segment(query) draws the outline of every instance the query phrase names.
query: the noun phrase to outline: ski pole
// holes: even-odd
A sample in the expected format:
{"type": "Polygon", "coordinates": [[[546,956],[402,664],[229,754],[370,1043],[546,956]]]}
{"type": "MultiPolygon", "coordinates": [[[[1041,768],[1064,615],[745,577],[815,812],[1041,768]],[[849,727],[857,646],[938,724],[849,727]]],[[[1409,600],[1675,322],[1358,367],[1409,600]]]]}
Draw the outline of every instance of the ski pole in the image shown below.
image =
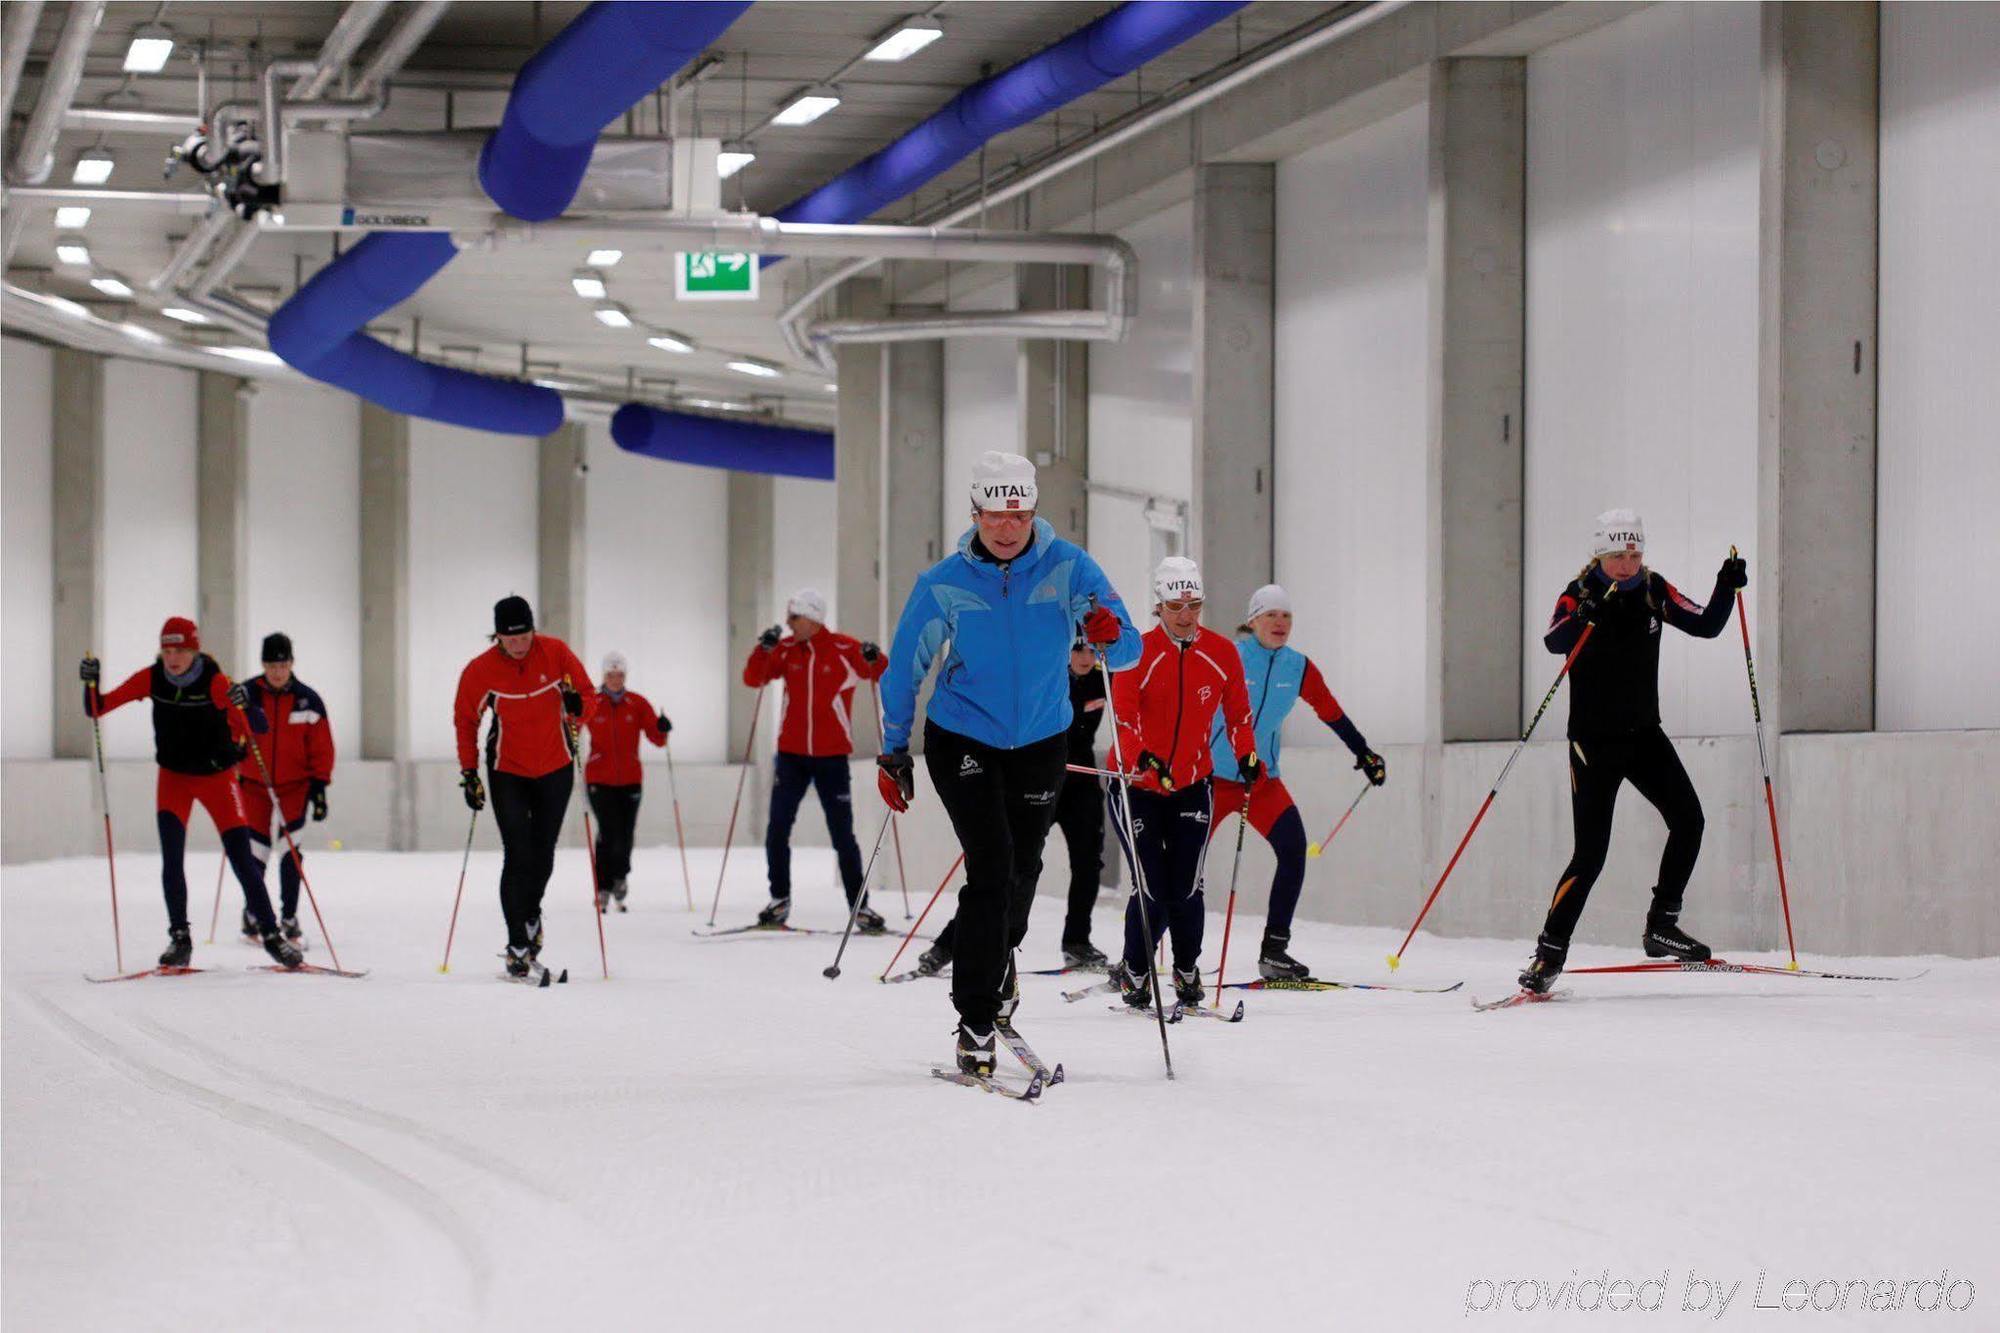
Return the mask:
{"type": "Polygon", "coordinates": [[[1237,895],[1237,880],[1244,847],[1248,812],[1249,790],[1246,786],[1244,798],[1245,806],[1239,814],[1239,824],[1233,860],[1230,887],[1225,918],[1225,928],[1218,965],[1216,986],[1218,991],[1222,990],[1235,903],[1237,895]]]}
{"type": "MultiPolygon", "coordinates": [[[[900,838],[900,824],[895,822],[893,810],[891,816],[891,828],[898,874],[905,910],[905,919],[911,919],[910,902],[900,838]]],[[[878,745],[885,740],[885,735],[880,696],[879,680],[870,683],[873,688],[878,726],[878,745]]]]}
{"type": "Polygon", "coordinates": [[[1488,793],[1401,944],[1386,960],[1392,972],[1400,966],[1401,956],[1439,895],[1442,888],[1523,750],[1578,655],[1588,641],[1595,627],[1593,623],[1588,623],[1564,660],[1555,678],[1488,793]]]}
{"type": "MultiPolygon", "coordinates": [[[[1144,876],[1130,810],[1130,779],[1126,775],[1123,761],[1119,719],[1116,714],[1110,671],[1102,645],[1093,645],[1099,670],[1104,681],[1106,713],[1111,725],[1113,759],[1125,832],[1123,840],[1132,869],[1142,928],[1147,937],[1151,937],[1144,876]]],[[[1159,966],[1150,968],[1152,998],[1158,1026],[1167,1078],[1174,1078],[1159,978],[1159,966]]],[[[1098,605],[1094,593],[1090,599],[1094,611],[1098,605]]]]}
{"type": "MultiPolygon", "coordinates": [[[[252,735],[248,748],[256,760],[281,832],[312,909],[322,937],[335,968],[341,967],[334,944],[327,930],[314,893],[303,868],[302,856],[288,826],[271,772],[261,750],[252,735]]],[[[249,728],[247,713],[239,706],[236,711],[243,720],[247,732],[249,728]]]]}
{"type": "Polygon", "coordinates": [[[725,840],[716,888],[707,925],[714,927],[727,865],[745,784],[751,767],[754,743],[762,702],[767,691],[760,686],[752,711],[737,788],[725,840]]]}
{"type": "Polygon", "coordinates": [[[212,909],[211,928],[206,943],[213,946],[219,922],[219,908],[225,872],[227,867],[227,859],[226,855],[219,860],[214,901],[212,909]]]}
{"type": "Polygon", "coordinates": [[[114,932],[114,949],[118,972],[123,974],[122,953],[122,940],[116,891],[115,854],[101,732],[99,687],[93,680],[89,685],[95,760],[104,823],[111,904],[114,932]]]}
{"type": "MultiPolygon", "coordinates": [[[[565,707],[564,725],[578,784],[582,789],[583,800],[582,815],[590,877],[589,885],[592,909],[599,942],[602,977],[608,981],[608,957],[604,933],[603,912],[598,903],[599,883],[594,843],[594,833],[585,773],[584,755],[577,721],[569,716],[565,707]]],[[[571,680],[566,674],[562,679],[565,693],[574,692],[571,680]]]]}
{"type": "MultiPolygon", "coordinates": [[[[1736,606],[1742,637],[1763,785],[1770,825],[1789,955],[1788,969],[1797,971],[1798,965],[1789,906],[1788,891],[1772,779],[1765,746],[1758,689],[1756,679],[1744,596],[1740,588],[1736,590],[1736,606]]],[[[1731,546],[1731,560],[1739,559],[1737,547],[1731,546]]]]}
{"type": "Polygon", "coordinates": [[[829,979],[837,979],[841,974],[841,962],[860,911],[867,899],[867,886],[885,837],[893,821],[893,810],[886,813],[850,909],[850,913],[833,963],[823,970],[822,975],[829,979]]]}
{"type": "Polygon", "coordinates": [[[1319,857],[1338,834],[1364,798],[1372,788],[1372,783],[1364,781],[1361,789],[1331,830],[1321,842],[1308,845],[1307,855],[1310,859],[1319,857]]]}
{"type": "Polygon", "coordinates": [[[948,869],[923,911],[917,918],[915,923],[907,933],[878,980],[885,980],[893,972],[895,965],[921,928],[923,923],[964,860],[964,855],[962,851],[948,869]]]}
{"type": "Polygon", "coordinates": [[[1115,769],[1100,768],[1087,765],[1071,764],[1065,764],[1066,772],[1098,777],[1109,778],[1115,781],[1126,780],[1134,776],[1115,769]]]}
{"type": "Polygon", "coordinates": [[[686,894],[687,910],[691,912],[695,910],[692,895],[691,878],[688,865],[680,804],[678,800],[677,781],[671,750],[671,740],[669,734],[665,746],[669,775],[670,793],[674,815],[680,858],[683,867],[684,889],[686,894]]]}
{"type": "Polygon", "coordinates": [[[467,873],[479,811],[475,808],[471,815],[458,884],[454,899],[443,960],[437,970],[441,973],[448,973],[449,958],[455,933],[455,926],[467,873]]]}

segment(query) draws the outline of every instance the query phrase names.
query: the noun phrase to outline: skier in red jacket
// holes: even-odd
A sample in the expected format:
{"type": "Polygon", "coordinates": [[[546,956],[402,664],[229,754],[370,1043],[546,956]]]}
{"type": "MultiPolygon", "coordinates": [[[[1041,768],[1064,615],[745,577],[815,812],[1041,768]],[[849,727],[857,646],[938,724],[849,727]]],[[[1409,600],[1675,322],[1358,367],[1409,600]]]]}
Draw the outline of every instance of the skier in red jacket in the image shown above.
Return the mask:
{"type": "Polygon", "coordinates": [[[638,753],[641,736],[655,746],[665,746],[673,723],[641,694],[626,688],[629,664],[623,653],[612,651],[603,658],[599,697],[587,720],[589,743],[585,771],[587,794],[597,820],[595,862],[597,877],[597,907],[602,913],[613,900],[621,912],[626,911],[627,886],[636,820],[642,797],[643,770],[638,753]]]}
{"type": "MultiPolygon", "coordinates": [[[[328,817],[327,788],[332,778],[335,759],[334,739],[324,704],[317,692],[293,675],[293,643],[285,633],[267,634],[261,648],[262,673],[246,684],[251,714],[265,719],[266,731],[252,734],[250,742],[264,758],[261,767],[254,756],[247,756],[238,767],[240,791],[255,855],[267,868],[273,849],[271,787],[276,787],[285,832],[294,836],[303,829],[309,808],[315,823],[328,817]]],[[[297,919],[301,869],[289,850],[280,859],[280,924],[286,938],[303,948],[303,935],[297,919]]],[[[255,920],[246,909],[241,926],[246,937],[255,937],[255,920]]]]}
{"type": "Polygon", "coordinates": [[[162,854],[162,877],[171,941],[159,960],[162,967],[187,967],[192,955],[184,864],[187,822],[196,802],[205,808],[216,825],[227,860],[238,878],[265,951],[285,968],[297,968],[302,960],[299,950],[286,940],[272,911],[260,863],[253,852],[234,772],[255,725],[246,713],[247,693],[228,679],[213,658],[202,652],[194,621],[178,616],[167,619],[160,632],[158,660],[100,696],[101,666],[96,657],[84,656],[79,666],[86,714],[99,717],[128,703],[150,698],[159,772],[156,788],[156,818],[162,854]]]}
{"type": "Polygon", "coordinates": [[[1241,658],[1231,640],[1199,625],[1204,592],[1197,565],[1184,557],[1168,557],[1155,571],[1153,582],[1159,624],[1143,636],[1140,664],[1113,677],[1112,695],[1120,752],[1135,777],[1125,788],[1130,822],[1113,819],[1128,858],[1136,857],[1145,889],[1144,919],[1137,898],[1128,906],[1124,956],[1111,971],[1126,1003],[1138,1008],[1149,1002],[1151,963],[1163,924],[1172,936],[1175,994],[1182,1005],[1198,1005],[1205,996],[1198,965],[1205,922],[1201,872],[1212,816],[1210,734],[1219,708],[1225,737],[1236,756],[1240,782],[1252,788],[1262,777],[1241,658]]]}
{"type": "Polygon", "coordinates": [[[574,778],[570,728],[581,724],[597,694],[582,664],[562,640],[535,632],[532,612],[526,599],[511,594],[494,605],[493,647],[475,657],[462,671],[453,708],[462,788],[467,805],[476,812],[484,807],[487,793],[478,773],[478,729],[482,715],[490,710],[493,718],[485,746],[495,817],[504,844],[499,896],[508,931],[506,970],[514,979],[536,975],[543,937],[541,907],[574,778]]]}
{"type": "MultiPolygon", "coordinates": [[[[849,908],[861,892],[864,870],[853,830],[849,761],[853,748],[851,725],[853,695],[858,682],[878,680],[888,665],[878,646],[828,629],[825,598],[809,587],[794,594],[787,604],[787,637],[774,625],[761,634],[744,668],[743,682],[754,689],[781,678],[785,688],[766,844],[771,900],[757,918],[760,925],[779,926],[788,920],[791,899],[790,834],[807,787],[816,787],[837,859],[849,908]]],[[[860,933],[881,933],[884,919],[864,903],[854,919],[860,933]]]]}

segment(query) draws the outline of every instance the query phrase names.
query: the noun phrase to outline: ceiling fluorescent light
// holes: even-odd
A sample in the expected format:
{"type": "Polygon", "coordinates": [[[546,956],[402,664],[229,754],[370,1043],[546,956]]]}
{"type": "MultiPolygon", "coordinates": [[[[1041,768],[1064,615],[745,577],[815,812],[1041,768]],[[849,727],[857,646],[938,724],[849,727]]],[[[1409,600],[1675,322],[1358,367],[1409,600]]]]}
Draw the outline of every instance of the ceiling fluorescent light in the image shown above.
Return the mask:
{"type": "Polygon", "coordinates": [[[166,307],[160,312],[168,318],[187,324],[208,324],[210,320],[208,316],[196,310],[183,307],[166,307]]]}
{"type": "Polygon", "coordinates": [[[695,351],[694,344],[680,335],[662,332],[648,337],[647,342],[656,349],[679,354],[689,354],[695,351]]]}
{"type": "Polygon", "coordinates": [[[58,207],[55,211],[55,228],[60,231],[80,230],[88,224],[92,211],[89,207],[77,205],[58,207]]]}
{"type": "Polygon", "coordinates": [[[90,285],[100,293],[118,299],[129,299],[133,294],[133,289],[121,279],[113,275],[102,275],[90,279],[90,285]]]}
{"type": "Polygon", "coordinates": [[[115,167],[115,160],[109,152],[101,148],[92,148],[84,151],[75,162],[72,174],[72,182],[77,185],[96,186],[105,184],[110,178],[115,167]]]}
{"type": "Polygon", "coordinates": [[[586,264],[593,269],[609,268],[618,264],[622,258],[623,252],[618,249],[593,249],[586,255],[586,264]]]}
{"type": "Polygon", "coordinates": [[[601,275],[591,270],[581,270],[573,275],[571,282],[574,293],[581,298],[591,300],[603,300],[607,294],[607,288],[601,275]]]}
{"type": "Polygon", "coordinates": [[[900,62],[921,51],[943,35],[942,28],[930,21],[913,21],[905,23],[883,36],[873,48],[864,55],[865,60],[875,62],[900,62]]]}
{"type": "Polygon", "coordinates": [[[78,239],[58,240],[56,247],[57,260],[60,264],[83,267],[90,265],[90,256],[87,246],[78,239]]]}
{"type": "Polygon", "coordinates": [[[607,304],[597,307],[593,312],[596,319],[607,326],[616,329],[631,328],[632,322],[628,313],[621,307],[615,304],[607,304]]]}
{"type": "Polygon", "coordinates": [[[835,95],[805,92],[798,95],[772,119],[774,124],[786,126],[801,126],[812,123],[838,106],[841,99],[835,95]]]}
{"type": "Polygon", "coordinates": [[[737,360],[726,363],[729,369],[741,374],[763,378],[772,378],[780,376],[781,371],[774,367],[758,362],[746,360],[737,360]]]}
{"type": "Polygon", "coordinates": [[[745,150],[722,150],[716,155],[718,179],[728,179],[756,159],[756,153],[745,150]]]}
{"type": "Polygon", "coordinates": [[[174,50],[174,39],[166,29],[157,25],[148,24],[135,31],[131,39],[124,57],[122,68],[126,73],[158,73],[164,68],[174,50]]]}

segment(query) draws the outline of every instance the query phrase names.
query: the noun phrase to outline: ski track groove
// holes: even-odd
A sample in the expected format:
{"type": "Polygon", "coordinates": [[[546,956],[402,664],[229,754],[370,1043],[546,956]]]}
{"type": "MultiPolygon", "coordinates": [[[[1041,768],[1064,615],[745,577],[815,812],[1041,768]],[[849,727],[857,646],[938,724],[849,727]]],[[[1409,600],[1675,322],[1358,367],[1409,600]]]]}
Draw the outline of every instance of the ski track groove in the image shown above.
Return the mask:
{"type": "Polygon", "coordinates": [[[264,1132],[407,1210],[447,1241],[464,1267],[473,1316],[485,1317],[493,1268],[478,1232],[442,1197],[418,1180],[351,1143],[312,1124],[171,1073],[152,1064],[44,996],[15,989],[15,1002],[27,1001],[62,1034],[115,1071],[154,1092],[172,1098],[236,1124],[264,1132]]]}

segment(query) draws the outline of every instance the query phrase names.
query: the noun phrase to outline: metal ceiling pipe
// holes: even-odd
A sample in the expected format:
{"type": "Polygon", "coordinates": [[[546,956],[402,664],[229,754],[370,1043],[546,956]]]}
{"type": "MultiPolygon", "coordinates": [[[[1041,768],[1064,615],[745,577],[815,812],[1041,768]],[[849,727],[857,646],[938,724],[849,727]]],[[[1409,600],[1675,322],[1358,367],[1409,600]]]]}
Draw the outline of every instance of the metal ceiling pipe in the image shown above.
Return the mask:
{"type": "Polygon", "coordinates": [[[160,208],[182,213],[206,212],[214,197],[205,191],[147,191],[119,190],[85,187],[21,186],[8,190],[9,200],[34,201],[49,205],[74,204],[160,208]]]}
{"type": "Polygon", "coordinates": [[[53,151],[66,113],[81,81],[87,50],[105,10],[105,0],[72,0],[63,29],[42,82],[40,96],[18,143],[9,178],[21,184],[38,185],[48,178],[54,167],[53,151]]]}
{"type": "Polygon", "coordinates": [[[64,128],[107,132],[156,133],[168,136],[181,137],[201,127],[200,117],[196,114],[99,107],[72,107],[64,115],[64,128]]]}
{"type": "Polygon", "coordinates": [[[259,100],[253,114],[248,102],[230,102],[216,108],[211,121],[216,130],[235,119],[257,119],[262,160],[257,164],[257,180],[268,185],[283,183],[285,163],[285,125],[291,122],[307,120],[365,120],[380,114],[386,105],[386,95],[380,91],[352,99],[297,102],[284,100],[278,89],[279,81],[314,70],[314,61],[275,61],[265,67],[261,78],[259,100]]]}
{"type": "Polygon", "coordinates": [[[368,96],[378,91],[398,73],[415,53],[449,8],[449,0],[421,0],[406,15],[384,42],[364,69],[352,90],[356,97],[368,96]]]}
{"type": "Polygon", "coordinates": [[[164,268],[147,282],[147,288],[156,293],[172,289],[230,226],[235,219],[234,214],[225,206],[217,205],[182,242],[164,268]]]}
{"type": "Polygon", "coordinates": [[[318,98],[345,69],[388,9],[388,0],[351,0],[322,46],[311,73],[299,79],[286,94],[290,101],[308,101],[318,98]]]}
{"type": "Polygon", "coordinates": [[[205,299],[245,259],[259,237],[260,229],[256,224],[235,219],[230,215],[235,224],[235,231],[201,273],[184,291],[187,296],[205,299]]]}
{"type": "Polygon", "coordinates": [[[4,50],[0,50],[0,125],[11,123],[13,106],[43,5],[42,0],[17,0],[8,6],[3,38],[4,50]]]}

